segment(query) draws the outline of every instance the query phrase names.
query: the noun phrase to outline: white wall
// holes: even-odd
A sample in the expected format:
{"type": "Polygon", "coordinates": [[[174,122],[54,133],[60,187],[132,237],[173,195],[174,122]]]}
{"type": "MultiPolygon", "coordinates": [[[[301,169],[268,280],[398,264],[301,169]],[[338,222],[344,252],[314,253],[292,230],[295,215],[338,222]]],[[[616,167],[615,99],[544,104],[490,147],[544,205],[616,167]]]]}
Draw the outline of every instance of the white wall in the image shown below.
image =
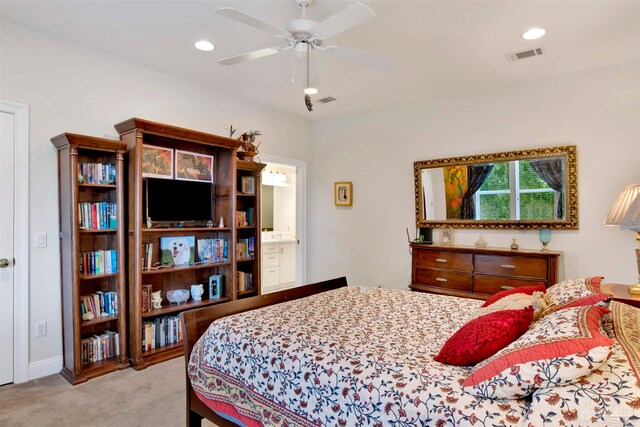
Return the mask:
{"type": "Polygon", "coordinates": [[[222,135],[228,135],[227,129],[231,123],[240,130],[258,129],[263,132],[261,152],[309,161],[311,129],[307,121],[214,91],[179,79],[74,45],[63,42],[6,21],[1,21],[0,99],[14,101],[30,105],[30,261],[30,365],[39,367],[38,373],[60,367],[62,350],[61,329],[58,228],[57,154],[49,139],[65,131],[96,136],[118,135],[112,125],[133,116],[222,135]],[[48,321],[48,336],[34,338],[34,323],[41,320],[48,321]],[[35,232],[47,232],[49,246],[44,249],[35,248],[35,232]],[[41,366],[50,362],[49,369],[41,366]]]}
{"type": "MultiPolygon", "coordinates": [[[[604,275],[607,282],[634,283],[637,275],[634,251],[635,237],[632,232],[602,226],[602,221],[618,194],[626,184],[640,182],[640,110],[639,63],[635,62],[516,85],[511,85],[459,98],[407,105],[314,123],[310,188],[310,245],[314,254],[310,256],[310,281],[346,274],[351,284],[406,288],[410,279],[410,253],[407,245],[405,227],[415,231],[412,161],[527,148],[577,144],[580,229],[576,231],[553,231],[550,249],[564,251],[560,277],[604,275]],[[352,181],[354,190],[353,207],[335,207],[333,203],[333,181],[352,181]]],[[[541,248],[536,231],[488,231],[456,230],[456,243],[472,245],[481,233],[490,246],[507,247],[515,237],[521,248],[541,248]]]]}

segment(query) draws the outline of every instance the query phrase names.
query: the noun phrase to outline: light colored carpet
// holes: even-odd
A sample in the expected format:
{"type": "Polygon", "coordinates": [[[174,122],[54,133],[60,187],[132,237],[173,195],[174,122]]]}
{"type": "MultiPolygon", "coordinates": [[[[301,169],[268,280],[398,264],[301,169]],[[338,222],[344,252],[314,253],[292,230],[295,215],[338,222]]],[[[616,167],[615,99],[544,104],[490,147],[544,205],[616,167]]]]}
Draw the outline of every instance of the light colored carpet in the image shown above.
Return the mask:
{"type": "MultiPolygon", "coordinates": [[[[128,369],[111,373],[88,381],[80,385],[72,386],[61,375],[54,375],[16,385],[0,386],[0,426],[27,426],[31,427],[44,426],[150,426],[157,427],[184,426],[186,422],[184,358],[178,358],[138,371],[128,369]]],[[[214,426],[206,422],[202,426],[214,426]]]]}

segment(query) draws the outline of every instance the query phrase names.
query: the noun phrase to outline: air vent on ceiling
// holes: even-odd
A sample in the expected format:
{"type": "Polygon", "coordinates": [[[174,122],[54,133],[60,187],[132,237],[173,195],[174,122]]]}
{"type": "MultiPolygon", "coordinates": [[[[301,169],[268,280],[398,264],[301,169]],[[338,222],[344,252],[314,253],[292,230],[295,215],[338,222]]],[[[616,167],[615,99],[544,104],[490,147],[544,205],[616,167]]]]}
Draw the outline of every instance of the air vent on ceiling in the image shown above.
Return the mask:
{"type": "Polygon", "coordinates": [[[505,54],[506,59],[510,62],[516,62],[524,59],[542,55],[545,53],[544,48],[540,46],[529,50],[505,54]]]}
{"type": "Polygon", "coordinates": [[[322,103],[324,104],[336,101],[336,99],[330,96],[323,98],[317,100],[316,102],[322,103]]]}

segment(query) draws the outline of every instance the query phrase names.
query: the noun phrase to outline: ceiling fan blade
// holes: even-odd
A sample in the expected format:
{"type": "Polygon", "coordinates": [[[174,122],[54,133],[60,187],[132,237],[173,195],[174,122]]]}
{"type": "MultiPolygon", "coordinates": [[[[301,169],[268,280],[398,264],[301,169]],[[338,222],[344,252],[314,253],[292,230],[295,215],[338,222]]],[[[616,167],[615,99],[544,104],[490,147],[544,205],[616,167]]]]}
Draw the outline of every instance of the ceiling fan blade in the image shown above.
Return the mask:
{"type": "Polygon", "coordinates": [[[277,36],[281,36],[290,37],[291,35],[289,32],[271,25],[265,22],[232,8],[224,7],[226,8],[218,8],[215,13],[245,24],[277,36]]]}
{"type": "Polygon", "coordinates": [[[234,56],[218,60],[217,62],[222,65],[233,65],[244,62],[265,57],[279,53],[283,48],[279,46],[262,49],[253,51],[239,55],[234,56]]]}
{"type": "Polygon", "coordinates": [[[322,39],[327,39],[358,25],[363,23],[375,17],[375,13],[367,6],[358,2],[350,4],[343,10],[334,14],[318,24],[313,30],[322,39]]]}
{"type": "Polygon", "coordinates": [[[349,48],[337,46],[328,46],[325,50],[327,54],[335,57],[360,63],[384,71],[390,71],[395,65],[395,61],[387,58],[381,57],[365,52],[349,48]]]}

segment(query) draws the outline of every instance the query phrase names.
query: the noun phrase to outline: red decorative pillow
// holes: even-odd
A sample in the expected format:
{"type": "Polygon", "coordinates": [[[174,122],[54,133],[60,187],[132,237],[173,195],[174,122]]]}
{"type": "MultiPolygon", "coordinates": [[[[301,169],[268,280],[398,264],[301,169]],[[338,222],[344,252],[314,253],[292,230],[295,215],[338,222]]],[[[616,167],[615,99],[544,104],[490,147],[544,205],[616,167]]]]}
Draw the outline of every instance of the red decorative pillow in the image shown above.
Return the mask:
{"type": "Polygon", "coordinates": [[[544,284],[541,284],[533,286],[516,287],[499,292],[495,294],[485,301],[485,303],[480,307],[486,307],[503,298],[509,295],[516,294],[523,294],[532,295],[536,292],[545,292],[546,288],[544,284]]]}
{"type": "Polygon", "coordinates": [[[448,339],[434,360],[444,364],[460,366],[474,365],[493,355],[520,337],[529,327],[533,319],[533,307],[528,307],[520,310],[505,310],[492,313],[474,319],[465,324],[448,339]]]}

